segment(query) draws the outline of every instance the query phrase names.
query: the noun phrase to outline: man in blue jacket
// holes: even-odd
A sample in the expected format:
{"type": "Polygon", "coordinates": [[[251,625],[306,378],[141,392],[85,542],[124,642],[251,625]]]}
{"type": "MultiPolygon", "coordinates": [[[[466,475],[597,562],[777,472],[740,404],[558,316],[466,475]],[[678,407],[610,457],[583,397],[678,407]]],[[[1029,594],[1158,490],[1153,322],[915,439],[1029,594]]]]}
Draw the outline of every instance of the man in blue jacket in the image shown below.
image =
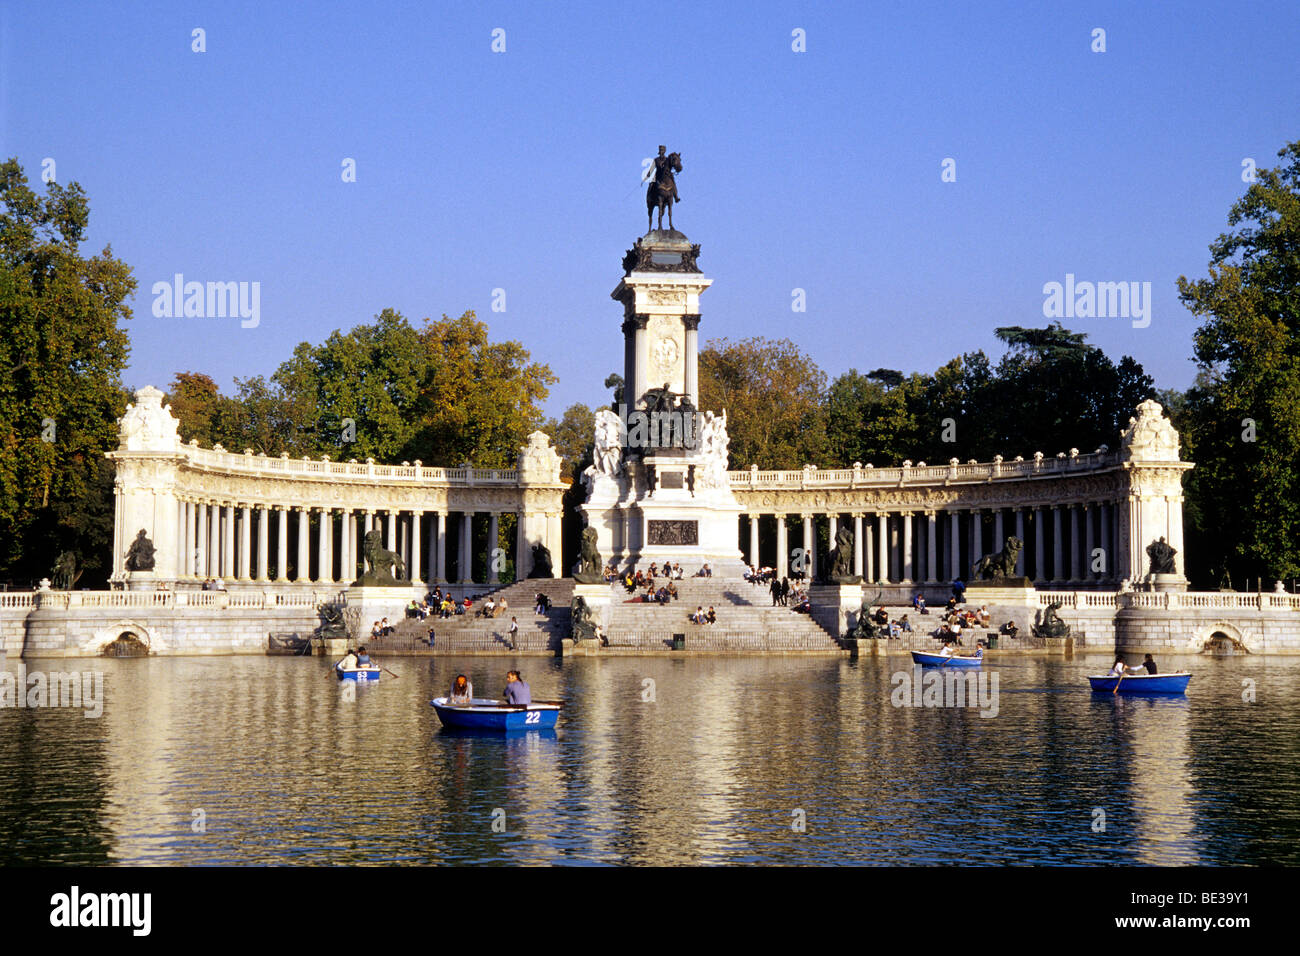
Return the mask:
{"type": "Polygon", "coordinates": [[[529,685],[523,681],[519,671],[511,669],[507,674],[507,684],[503,695],[506,703],[513,705],[531,705],[531,691],[529,685]]]}

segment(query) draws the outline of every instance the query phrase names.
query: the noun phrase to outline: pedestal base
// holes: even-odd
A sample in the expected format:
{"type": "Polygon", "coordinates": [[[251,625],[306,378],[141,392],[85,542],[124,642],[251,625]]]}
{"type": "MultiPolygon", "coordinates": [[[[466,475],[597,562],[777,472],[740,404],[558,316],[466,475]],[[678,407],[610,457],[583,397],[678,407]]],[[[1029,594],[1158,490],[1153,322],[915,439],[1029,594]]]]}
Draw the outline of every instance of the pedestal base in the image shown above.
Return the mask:
{"type": "Polygon", "coordinates": [[[838,640],[843,639],[857,624],[863,598],[862,584],[815,584],[808,589],[812,617],[821,626],[828,631],[838,640]]]}
{"type": "Polygon", "coordinates": [[[410,586],[396,587],[360,587],[354,586],[343,590],[345,608],[360,608],[361,616],[361,634],[359,639],[363,641],[369,637],[373,623],[386,617],[393,627],[404,618],[406,608],[418,592],[410,586]]]}
{"type": "Polygon", "coordinates": [[[1152,590],[1158,592],[1185,592],[1188,588],[1187,578],[1180,574],[1154,574],[1149,576],[1149,582],[1152,590]]]}

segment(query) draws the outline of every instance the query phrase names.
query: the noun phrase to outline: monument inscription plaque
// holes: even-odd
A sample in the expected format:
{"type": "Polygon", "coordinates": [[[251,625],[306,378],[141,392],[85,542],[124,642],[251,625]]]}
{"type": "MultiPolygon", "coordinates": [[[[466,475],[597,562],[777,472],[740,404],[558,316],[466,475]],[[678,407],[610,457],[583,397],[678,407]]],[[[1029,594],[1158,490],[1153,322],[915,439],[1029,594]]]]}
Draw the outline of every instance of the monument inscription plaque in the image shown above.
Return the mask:
{"type": "Polygon", "coordinates": [[[694,520],[653,520],[648,520],[648,541],[651,546],[698,546],[698,522],[694,520]]]}

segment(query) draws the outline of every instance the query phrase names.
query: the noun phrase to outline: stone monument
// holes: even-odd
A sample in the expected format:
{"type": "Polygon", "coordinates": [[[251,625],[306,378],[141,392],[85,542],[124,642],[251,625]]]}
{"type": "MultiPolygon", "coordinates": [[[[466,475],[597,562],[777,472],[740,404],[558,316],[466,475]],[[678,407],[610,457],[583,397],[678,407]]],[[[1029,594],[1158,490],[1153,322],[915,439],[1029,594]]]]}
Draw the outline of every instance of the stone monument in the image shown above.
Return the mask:
{"type": "Polygon", "coordinates": [[[672,173],[681,171],[680,156],[661,150],[654,181],[647,192],[647,208],[668,212],[669,229],[654,228],[636,240],[623,259],[624,276],[610,296],[623,305],[624,363],[622,399],[617,412],[604,408],[596,414],[593,465],[581,476],[588,494],[581,511],[596,535],[596,550],[620,568],[674,560],[692,572],[707,562],[717,575],[739,576],[744,566],[736,535],[740,509],[727,482],[728,442],[725,410],[700,412],[697,363],[700,296],[713,284],[699,269],[700,246],[672,227],[672,206],[679,198],[672,173]]]}

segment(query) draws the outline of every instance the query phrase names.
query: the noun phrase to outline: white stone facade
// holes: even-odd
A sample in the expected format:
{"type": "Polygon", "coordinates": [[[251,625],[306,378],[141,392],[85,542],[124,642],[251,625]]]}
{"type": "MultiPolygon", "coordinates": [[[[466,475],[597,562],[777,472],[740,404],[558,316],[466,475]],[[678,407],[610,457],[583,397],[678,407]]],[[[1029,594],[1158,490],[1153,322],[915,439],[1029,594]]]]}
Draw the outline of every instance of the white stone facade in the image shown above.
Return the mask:
{"type": "Polygon", "coordinates": [[[430,468],[418,461],[394,466],[317,459],[240,455],[180,442],[176,422],[158,389],[144,387],[121,420],[119,449],[108,454],[115,464],[116,513],[112,583],[129,587],[196,586],[207,579],[220,579],[227,587],[274,585],[309,586],[351,583],[359,575],[362,537],[374,528],[383,534],[385,548],[402,553],[412,585],[448,581],[454,562],[457,581],[469,583],[473,566],[487,569],[479,578],[490,585],[497,583],[501,515],[516,514],[515,565],[522,577],[532,569],[532,546],[542,543],[559,562],[563,491],[559,458],[545,433],[534,432],[520,451],[516,469],[430,468]],[[156,548],[153,573],[126,571],[127,548],[141,529],[156,548]],[[488,521],[488,553],[472,554],[474,521],[488,521]],[[461,553],[449,559],[446,548],[450,522],[456,522],[461,553]]]}

